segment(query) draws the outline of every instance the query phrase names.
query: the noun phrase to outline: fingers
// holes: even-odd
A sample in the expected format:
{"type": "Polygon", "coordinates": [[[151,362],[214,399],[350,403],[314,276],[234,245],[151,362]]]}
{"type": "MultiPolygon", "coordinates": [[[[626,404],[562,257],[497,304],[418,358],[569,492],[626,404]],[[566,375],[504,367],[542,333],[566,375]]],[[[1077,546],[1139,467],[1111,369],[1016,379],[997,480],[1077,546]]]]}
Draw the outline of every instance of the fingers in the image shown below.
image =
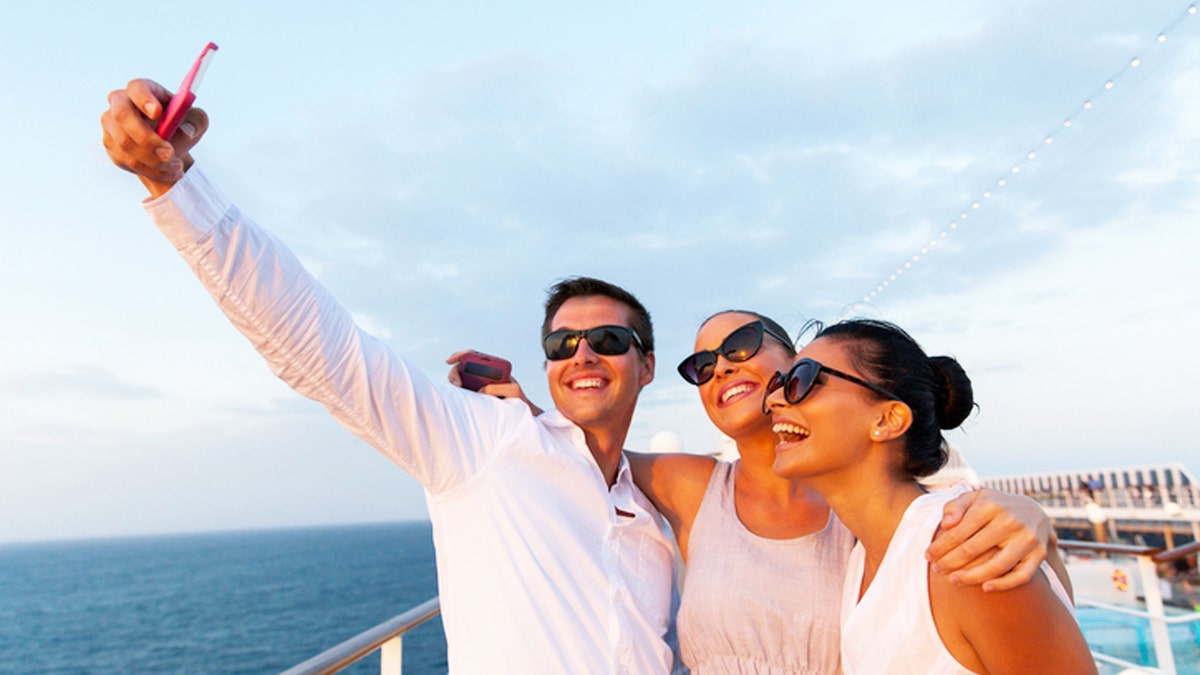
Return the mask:
{"type": "Polygon", "coordinates": [[[967,510],[974,502],[977,496],[977,492],[971,491],[957,497],[946,504],[943,510],[943,518],[941,522],[941,528],[951,528],[960,522],[962,517],[967,510]]]}
{"type": "Polygon", "coordinates": [[[205,110],[193,106],[185,116],[178,129],[169,141],[175,147],[175,152],[183,162],[185,172],[191,165],[193,161],[189,151],[196,146],[208,129],[209,120],[205,110]]]}
{"type": "Polygon", "coordinates": [[[951,529],[942,531],[936,535],[927,552],[927,559],[934,563],[935,571],[946,573],[969,567],[992,548],[1013,548],[1020,559],[1038,545],[1037,538],[1006,512],[993,506],[978,505],[964,514],[961,521],[951,529]]]}
{"type": "Polygon", "coordinates": [[[969,552],[970,558],[961,559],[961,551],[949,560],[945,560],[946,556],[955,551],[995,515],[995,506],[987,502],[975,504],[976,493],[970,492],[956,498],[945,505],[941,525],[926,553],[926,559],[945,569],[947,565],[951,565],[948,569],[957,569],[975,557],[980,551],[969,552]]]}
{"type": "MultiPolygon", "coordinates": [[[[936,537],[934,543],[944,547],[955,541],[956,543],[947,553],[929,558],[934,572],[951,574],[952,582],[970,585],[985,584],[985,589],[1001,590],[1025,583],[1030,579],[1047,552],[1035,533],[1001,511],[999,516],[983,523],[981,528],[974,521],[973,512],[968,512],[960,524],[936,537]],[[998,584],[986,584],[993,581],[998,584]]],[[[933,556],[932,544],[926,555],[933,556]]]]}
{"type": "Polygon", "coordinates": [[[966,586],[981,585],[985,592],[1003,591],[1018,587],[1030,581],[1039,568],[1040,562],[1036,556],[1018,557],[1014,551],[994,547],[975,559],[972,564],[949,575],[951,583],[966,586]]]}
{"type": "Polygon", "coordinates": [[[165,94],[158,85],[148,81],[134,80],[126,89],[112,91],[108,97],[109,109],[102,115],[103,143],[111,161],[120,168],[159,183],[173,183],[183,176],[184,165],[172,145],[158,137],[151,122],[154,116],[161,115],[162,103],[156,97],[157,93],[165,94]]]}
{"type": "Polygon", "coordinates": [[[1024,558],[1014,567],[1009,572],[982,583],[982,589],[986,592],[995,592],[1009,590],[1024,585],[1033,579],[1040,566],[1040,558],[1032,555],[1024,558]]]}
{"type": "Polygon", "coordinates": [[[453,365],[448,374],[448,379],[450,383],[457,387],[462,388],[463,384],[458,370],[457,365],[463,356],[475,350],[461,350],[453,353],[446,359],[445,363],[453,365]]]}
{"type": "Polygon", "coordinates": [[[968,566],[949,575],[951,582],[957,585],[982,585],[982,590],[989,592],[1009,590],[1028,583],[1038,571],[1042,557],[1035,555],[1027,555],[1022,557],[1018,549],[991,548],[977,558],[968,566]]]}
{"type": "Polygon", "coordinates": [[[929,561],[934,572],[944,574],[951,573],[965,568],[982,555],[986,553],[991,546],[983,546],[981,542],[968,537],[963,538],[961,530],[953,530],[935,536],[934,541],[926,552],[926,557],[929,561]],[[935,544],[940,546],[945,552],[938,553],[934,551],[935,544]]]}
{"type": "Polygon", "coordinates": [[[148,118],[152,120],[159,120],[164,106],[171,99],[171,93],[156,82],[146,79],[133,79],[127,85],[125,91],[133,104],[148,118]]]}
{"type": "Polygon", "coordinates": [[[448,364],[457,364],[460,359],[465,355],[469,353],[473,353],[474,350],[461,350],[455,352],[448,357],[445,362],[448,364]]]}

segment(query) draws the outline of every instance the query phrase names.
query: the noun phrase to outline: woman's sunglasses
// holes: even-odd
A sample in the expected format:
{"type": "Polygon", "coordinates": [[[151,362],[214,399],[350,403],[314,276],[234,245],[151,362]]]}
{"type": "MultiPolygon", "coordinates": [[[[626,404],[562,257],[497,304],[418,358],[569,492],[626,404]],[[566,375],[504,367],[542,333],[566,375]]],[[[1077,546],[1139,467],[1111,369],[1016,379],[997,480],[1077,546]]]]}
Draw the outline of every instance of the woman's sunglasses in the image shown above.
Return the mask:
{"type": "Polygon", "coordinates": [[[560,329],[545,335],[541,340],[546,359],[553,361],[564,360],[574,356],[582,339],[586,339],[591,350],[597,354],[607,356],[616,356],[626,354],[633,344],[641,353],[645,351],[641,341],[633,330],[623,326],[606,325],[583,330],[560,329]]]}
{"type": "Polygon", "coordinates": [[[764,332],[785,345],[792,346],[787,338],[770,329],[761,321],[754,321],[739,328],[728,335],[717,349],[697,352],[686,358],[678,365],[678,371],[685,380],[694,385],[700,386],[714,377],[718,356],[724,356],[728,361],[737,363],[744,362],[755,356],[762,346],[764,332]]]}
{"type": "Polygon", "coordinates": [[[763,412],[769,414],[767,399],[774,391],[782,388],[786,402],[791,405],[797,405],[810,394],[819,376],[825,373],[865,387],[887,399],[900,401],[899,397],[884,389],[862,379],[824,365],[812,359],[804,358],[796,362],[786,375],[782,372],[777,372],[768,383],[762,404],[763,412]]]}

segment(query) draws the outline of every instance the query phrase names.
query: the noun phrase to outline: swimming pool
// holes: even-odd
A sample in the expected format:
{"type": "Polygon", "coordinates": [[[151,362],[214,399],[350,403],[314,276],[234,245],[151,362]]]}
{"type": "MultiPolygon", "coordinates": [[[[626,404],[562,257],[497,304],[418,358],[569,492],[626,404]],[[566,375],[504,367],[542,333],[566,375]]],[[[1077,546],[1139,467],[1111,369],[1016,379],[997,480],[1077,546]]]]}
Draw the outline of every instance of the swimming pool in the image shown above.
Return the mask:
{"type": "MultiPolygon", "coordinates": [[[[1076,613],[1088,644],[1093,651],[1131,663],[1157,668],[1157,663],[1149,619],[1093,607],[1078,607],[1076,613]]],[[[1188,623],[1169,625],[1168,630],[1177,673],[1200,673],[1200,621],[1192,621],[1188,623]]],[[[1191,614],[1200,614],[1168,609],[1168,616],[1183,616],[1191,614]]],[[[1120,668],[1112,666],[1100,672],[1115,673],[1122,672],[1120,668]]]]}

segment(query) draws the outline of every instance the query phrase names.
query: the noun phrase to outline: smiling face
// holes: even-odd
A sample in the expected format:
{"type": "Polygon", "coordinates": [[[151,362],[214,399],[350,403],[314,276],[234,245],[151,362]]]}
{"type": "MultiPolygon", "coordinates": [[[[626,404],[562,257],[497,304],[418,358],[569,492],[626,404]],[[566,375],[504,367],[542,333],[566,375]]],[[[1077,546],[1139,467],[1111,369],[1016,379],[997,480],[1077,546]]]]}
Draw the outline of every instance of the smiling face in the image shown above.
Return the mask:
{"type": "MultiPolygon", "coordinates": [[[[774,467],[775,473],[786,478],[810,477],[854,465],[864,459],[872,444],[871,435],[889,402],[861,385],[822,373],[808,395],[795,405],[786,403],[782,389],[774,391],[766,400],[771,412],[772,428],[779,437],[774,467]]],[[[855,367],[842,341],[821,338],[813,341],[798,354],[797,358],[809,358],[842,372],[866,379],[855,367]]]]}
{"type": "MultiPolygon", "coordinates": [[[[770,335],[764,333],[762,346],[755,355],[748,360],[740,363],[731,362],[723,356],[718,356],[713,377],[698,387],[700,398],[710,419],[723,433],[737,441],[770,428],[770,418],[762,413],[762,401],[767,383],[776,371],[787,369],[791,362],[791,357],[783,345],[770,335]]],[[[758,319],[757,316],[740,312],[726,312],[712,317],[701,326],[695,342],[695,351],[716,350],[732,332],[758,319]]]]}
{"type": "MultiPolygon", "coordinates": [[[[654,379],[654,354],[643,355],[634,345],[625,354],[610,356],[596,354],[586,339],[580,341],[574,356],[558,361],[547,361],[548,386],[556,407],[567,418],[587,431],[605,430],[609,434],[618,433],[622,440],[628,429],[640,390],[654,379]]],[[[554,315],[549,327],[551,331],[562,329],[582,330],[607,325],[630,326],[630,308],[619,301],[603,296],[582,296],[571,298],[564,302],[554,315]]]]}

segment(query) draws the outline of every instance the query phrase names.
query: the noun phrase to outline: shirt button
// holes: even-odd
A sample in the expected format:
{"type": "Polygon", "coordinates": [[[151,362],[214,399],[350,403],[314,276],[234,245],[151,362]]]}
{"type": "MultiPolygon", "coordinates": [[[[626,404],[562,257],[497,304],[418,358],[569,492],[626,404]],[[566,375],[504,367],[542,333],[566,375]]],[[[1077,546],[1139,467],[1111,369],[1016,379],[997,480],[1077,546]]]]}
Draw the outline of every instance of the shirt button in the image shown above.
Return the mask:
{"type": "Polygon", "coordinates": [[[613,601],[619,603],[624,601],[626,597],[626,592],[622,589],[616,589],[613,594],[613,601]]]}

